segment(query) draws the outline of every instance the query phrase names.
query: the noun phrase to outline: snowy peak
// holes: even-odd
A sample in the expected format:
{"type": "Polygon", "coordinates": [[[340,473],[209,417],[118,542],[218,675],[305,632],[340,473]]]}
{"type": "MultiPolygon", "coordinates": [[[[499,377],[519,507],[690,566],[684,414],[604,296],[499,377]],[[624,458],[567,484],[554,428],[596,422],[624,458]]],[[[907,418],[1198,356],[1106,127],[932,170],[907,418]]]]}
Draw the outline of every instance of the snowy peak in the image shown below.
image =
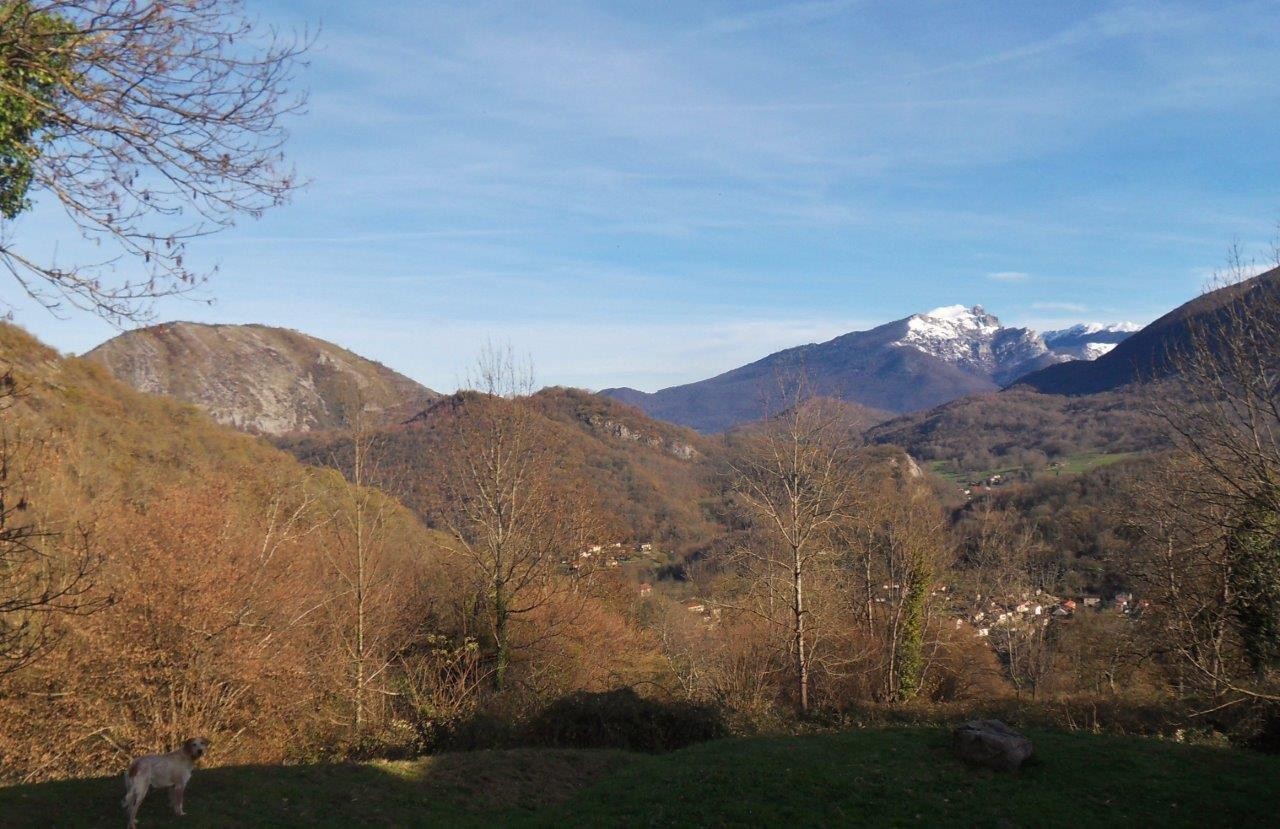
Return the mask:
{"type": "Polygon", "coordinates": [[[896,347],[910,347],[974,373],[1000,378],[1016,373],[1021,367],[1048,354],[1049,348],[1036,332],[1023,328],[1007,328],[981,306],[954,305],[941,307],[925,313],[913,315],[905,320],[905,334],[889,345],[896,347]]]}
{"type": "Polygon", "coordinates": [[[1129,322],[1111,323],[1107,324],[1094,322],[1074,325],[1068,328],[1046,332],[1043,337],[1047,345],[1055,351],[1073,359],[1093,360],[1107,353],[1133,333],[1140,329],[1138,325],[1129,322]]]}
{"type": "Polygon", "coordinates": [[[913,315],[906,320],[910,330],[926,337],[950,337],[992,333],[1001,327],[998,318],[987,313],[983,307],[979,305],[968,307],[961,305],[953,305],[937,308],[925,313],[913,315]]]}
{"type": "Polygon", "coordinates": [[[1044,339],[1050,344],[1059,341],[1086,338],[1101,339],[1109,339],[1118,335],[1120,339],[1139,330],[1141,326],[1131,322],[1107,323],[1090,322],[1079,324],[1062,329],[1045,332],[1044,339]]]}
{"type": "Polygon", "coordinates": [[[967,395],[994,391],[1057,363],[1093,358],[1112,346],[1107,340],[1127,337],[1134,326],[1086,324],[1055,332],[1064,342],[1073,338],[1081,343],[1068,351],[1048,343],[1038,332],[1024,327],[1007,327],[981,306],[948,305],[888,322],[870,329],[846,333],[822,343],[809,343],[780,351],[707,379],[649,393],[628,389],[608,389],[601,393],[639,407],[654,417],[715,433],[761,417],[761,399],[776,385],[780,371],[792,371],[800,358],[813,393],[887,412],[901,413],[931,408],[967,395]]]}
{"type": "Polygon", "coordinates": [[[979,306],[950,305],[913,315],[900,322],[899,337],[887,345],[898,348],[913,348],[973,374],[989,377],[999,384],[1011,382],[1027,372],[1055,363],[1070,360],[1093,360],[1105,354],[1141,327],[1131,323],[1083,323],[1041,335],[1029,328],[1004,327],[998,318],[979,306]]]}

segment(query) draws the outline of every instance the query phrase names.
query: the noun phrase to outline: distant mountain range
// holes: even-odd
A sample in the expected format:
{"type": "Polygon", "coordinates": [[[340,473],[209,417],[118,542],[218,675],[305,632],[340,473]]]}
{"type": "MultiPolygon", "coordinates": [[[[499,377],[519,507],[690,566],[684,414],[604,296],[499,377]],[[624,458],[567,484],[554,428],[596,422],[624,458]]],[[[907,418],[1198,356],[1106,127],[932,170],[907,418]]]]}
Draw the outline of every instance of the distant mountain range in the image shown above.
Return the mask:
{"type": "Polygon", "coordinates": [[[325,341],[294,331],[261,325],[211,325],[175,321],[126,332],[89,351],[84,358],[101,364],[116,378],[141,391],[171,396],[205,409],[217,422],[253,433],[272,435],[351,426],[360,411],[372,426],[406,420],[440,398],[439,394],[384,366],[325,341]]]}
{"type": "MultiPolygon", "coordinates": [[[[1138,331],[1133,324],[1082,324],[1041,334],[1027,328],[1007,327],[981,307],[947,306],[823,342],[790,348],[711,378],[650,393],[627,388],[605,389],[600,395],[637,407],[651,417],[711,434],[758,420],[786,406],[778,384],[803,371],[811,394],[844,402],[849,422],[862,429],[885,423],[876,433],[882,439],[909,435],[890,421],[899,415],[918,413],[909,443],[920,446],[939,425],[952,422],[939,407],[956,400],[1016,386],[1051,395],[1084,395],[1119,390],[1146,380],[1160,379],[1173,369],[1167,356],[1186,343],[1193,325],[1213,326],[1228,299],[1260,296],[1263,290],[1280,290],[1280,267],[1253,279],[1196,298],[1138,331]]],[[[85,358],[103,364],[113,375],[140,390],[172,396],[204,408],[219,422],[250,432],[273,435],[348,428],[361,411],[373,426],[403,423],[426,411],[442,396],[377,363],[306,334],[259,325],[207,325],[180,322],[154,326],[122,334],[88,353],[85,358]]],[[[615,414],[599,415],[623,436],[654,432],[627,425],[615,414]]],[[[1127,406],[1128,395],[1105,406],[1127,406]]]]}
{"type": "Polygon", "coordinates": [[[1136,326],[1087,324],[1041,335],[1028,328],[1006,327],[980,306],[955,305],[917,314],[866,331],[849,333],[824,343],[794,347],[706,380],[649,393],[627,388],[604,389],[601,393],[640,407],[655,417],[706,432],[718,432],[762,417],[773,409],[766,401],[781,377],[802,370],[813,392],[866,407],[869,419],[925,409],[971,394],[993,391],[1042,368],[1070,360],[1091,359],[1112,349],[1133,331],[1136,326]]]}

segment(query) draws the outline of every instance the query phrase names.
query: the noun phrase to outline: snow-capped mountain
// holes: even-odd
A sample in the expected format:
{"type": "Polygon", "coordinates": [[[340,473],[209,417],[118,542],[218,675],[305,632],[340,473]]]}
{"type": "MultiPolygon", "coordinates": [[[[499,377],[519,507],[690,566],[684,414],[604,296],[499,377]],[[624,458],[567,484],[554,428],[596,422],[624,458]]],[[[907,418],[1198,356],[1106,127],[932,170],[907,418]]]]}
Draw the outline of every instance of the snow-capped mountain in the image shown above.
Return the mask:
{"type": "Polygon", "coordinates": [[[929,408],[969,394],[999,389],[1034,371],[1098,351],[1090,344],[1115,340],[1128,330],[1117,326],[1084,326],[1059,333],[1062,347],[1053,346],[1032,329],[1006,326],[980,306],[952,305],[917,314],[869,330],[848,333],[826,342],[795,347],[705,380],[648,393],[632,389],[606,389],[602,393],[640,407],[652,416],[708,432],[720,431],[761,417],[763,403],[776,389],[779,377],[802,367],[812,392],[888,412],[900,413],[929,408]]]}
{"type": "Polygon", "coordinates": [[[1077,324],[1068,328],[1046,332],[1043,336],[1045,343],[1054,351],[1074,359],[1093,360],[1111,351],[1115,347],[1141,328],[1137,324],[1127,322],[1110,324],[1096,323],[1077,324]]]}
{"type": "Polygon", "coordinates": [[[1001,383],[1067,357],[1053,354],[1043,338],[1031,329],[1003,327],[997,317],[986,312],[982,306],[955,305],[942,307],[906,318],[906,334],[889,345],[896,347],[916,349],[963,369],[988,376],[1001,383]]]}

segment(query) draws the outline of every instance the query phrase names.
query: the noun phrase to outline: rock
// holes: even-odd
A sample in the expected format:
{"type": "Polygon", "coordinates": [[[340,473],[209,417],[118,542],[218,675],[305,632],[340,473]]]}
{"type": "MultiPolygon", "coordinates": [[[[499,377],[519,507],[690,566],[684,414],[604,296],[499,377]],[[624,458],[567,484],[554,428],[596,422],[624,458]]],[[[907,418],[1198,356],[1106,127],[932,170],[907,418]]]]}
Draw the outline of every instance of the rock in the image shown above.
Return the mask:
{"type": "Polygon", "coordinates": [[[1033,745],[1029,739],[1015,731],[1000,720],[976,720],[959,725],[953,732],[953,750],[957,757],[968,763],[985,766],[998,771],[1015,771],[1033,754],[1033,745]]]}
{"type": "Polygon", "coordinates": [[[359,413],[367,426],[379,427],[405,421],[441,398],[439,394],[384,366],[325,341],[291,330],[259,325],[211,325],[177,321],[125,332],[87,353],[84,357],[105,367],[114,377],[143,392],[170,396],[205,409],[217,422],[254,434],[281,435],[324,429],[352,429],[359,413]]]}

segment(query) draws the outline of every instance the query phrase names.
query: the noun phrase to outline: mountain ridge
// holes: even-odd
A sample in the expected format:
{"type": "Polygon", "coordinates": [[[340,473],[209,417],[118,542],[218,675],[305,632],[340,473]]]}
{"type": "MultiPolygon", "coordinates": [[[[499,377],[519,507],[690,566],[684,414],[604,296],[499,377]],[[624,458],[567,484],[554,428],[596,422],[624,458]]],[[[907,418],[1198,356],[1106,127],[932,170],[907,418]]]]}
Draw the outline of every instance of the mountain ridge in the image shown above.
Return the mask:
{"type": "Polygon", "coordinates": [[[1094,394],[1167,377],[1176,371],[1174,355],[1188,344],[1193,325],[1211,331],[1222,322],[1222,315],[1228,304],[1240,299],[1247,306],[1265,291],[1280,291],[1280,266],[1251,278],[1204,293],[1170,311],[1135,333],[1094,361],[1081,361],[1052,366],[1019,378],[1013,385],[1024,385],[1042,393],[1071,395],[1094,394]]]}
{"type": "MultiPolygon", "coordinates": [[[[981,306],[951,305],[912,315],[863,331],[848,332],[822,343],[812,343],[779,351],[753,362],[706,379],[649,393],[625,387],[604,389],[600,393],[641,408],[654,417],[708,432],[717,432],[770,415],[769,392],[785,376],[802,370],[813,392],[890,415],[928,409],[970,394],[996,391],[1019,378],[1054,364],[1076,358],[1074,353],[1052,349],[1039,334],[1029,328],[1004,326],[981,306]]],[[[1118,330],[1107,335],[1122,338],[1118,330]]]]}

